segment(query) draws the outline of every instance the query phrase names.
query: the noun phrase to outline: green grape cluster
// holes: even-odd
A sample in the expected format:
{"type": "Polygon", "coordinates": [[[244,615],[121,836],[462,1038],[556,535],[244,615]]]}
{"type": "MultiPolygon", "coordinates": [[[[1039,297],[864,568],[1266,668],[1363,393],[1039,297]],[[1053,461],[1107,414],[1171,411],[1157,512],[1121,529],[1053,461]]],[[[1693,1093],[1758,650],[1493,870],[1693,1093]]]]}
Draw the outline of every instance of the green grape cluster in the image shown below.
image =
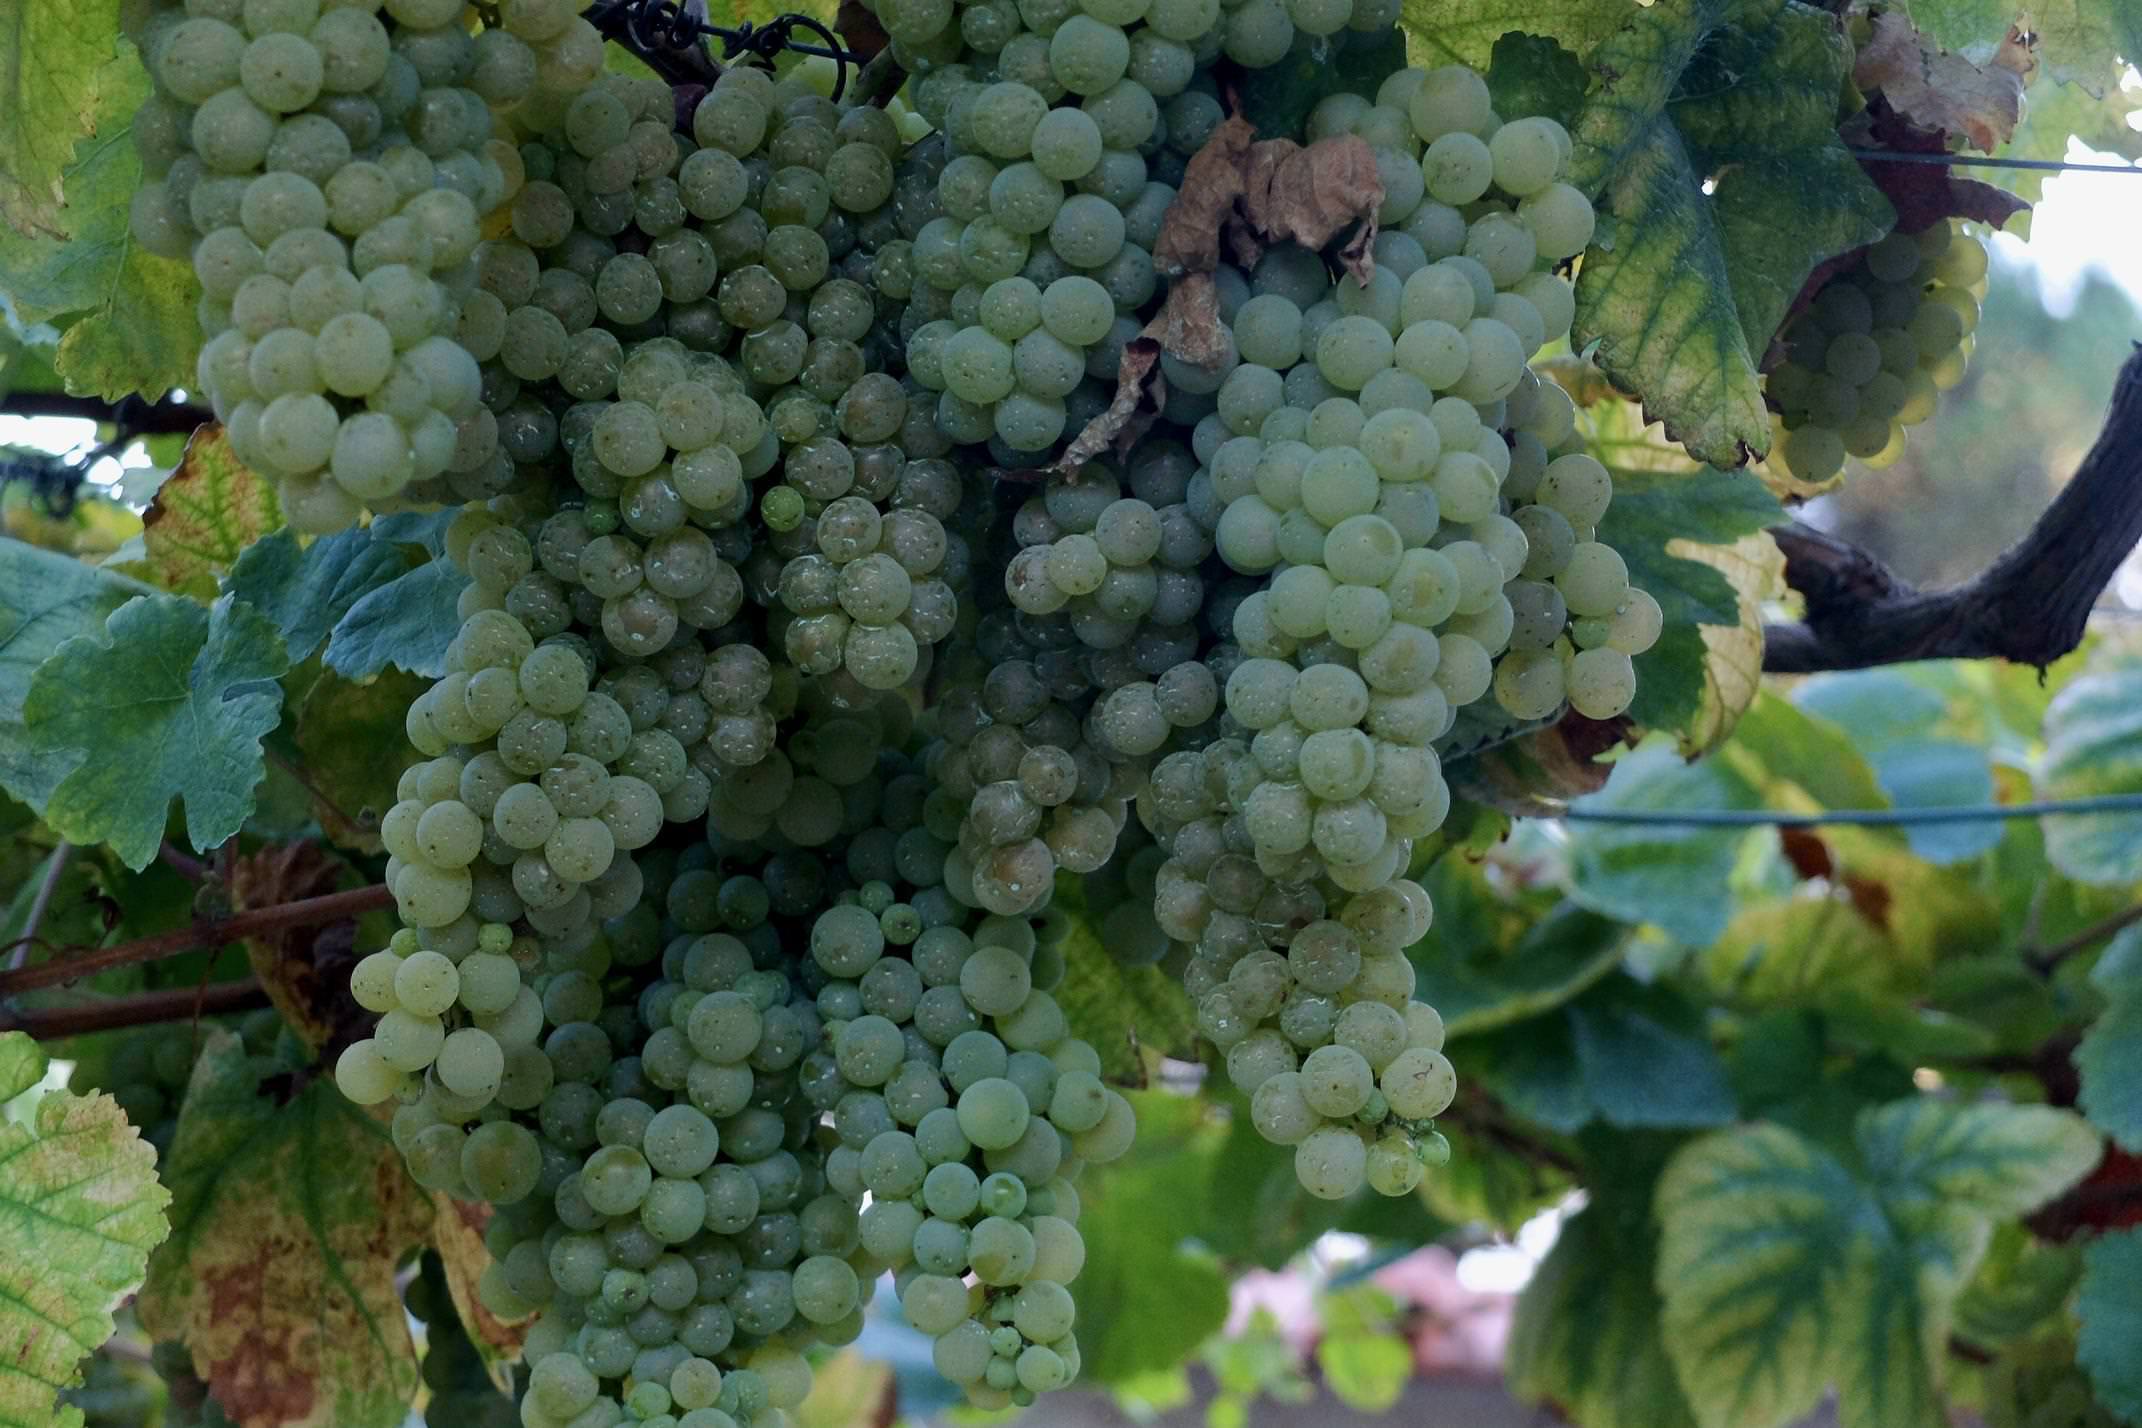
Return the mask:
{"type": "Polygon", "coordinates": [[[1951,220],[1942,220],[1916,234],[1893,233],[1864,250],[1853,264],[1831,278],[1782,332],[1787,360],[1766,375],[1765,396],[1776,412],[1777,442],[1773,453],[1795,478],[1818,485],[1837,477],[1849,457],[1878,469],[1892,464],[1905,449],[1908,428],[1929,419],[1941,392],[1960,383],[1967,367],[1988,274],[1984,242],[1951,220]]]}
{"type": "MultiPolygon", "coordinates": [[[[211,1],[155,31],[172,126],[196,83],[193,22],[385,53],[367,85],[306,102],[349,143],[317,178],[326,217],[256,236],[244,219],[168,230],[217,264],[252,243],[276,289],[208,299],[203,377],[240,446],[310,529],[399,505],[453,505],[444,557],[468,577],[443,672],[407,711],[411,764],[379,829],[402,928],[350,978],[375,1026],[339,1053],[336,1082],[354,1102],[392,1106],[392,1139],[423,1186],[494,1205],[481,1296],[501,1316],[530,1316],[523,1428],[781,1428],[810,1387],[809,1349],[853,1341],[880,1276],[976,1406],[1024,1404],[1078,1375],[1079,1173],[1130,1148],[1136,1117],[1052,995],[1065,973],[1059,888],[1075,885],[1115,956],[1177,969],[1254,1122],[1316,1196],[1409,1192],[1450,1150],[1435,1128],[1456,1080],[1407,958],[1433,917],[1410,860],[1450,807],[1438,753],[1480,725],[1621,714],[1662,615],[1597,535],[1613,483],[1577,443],[1571,400],[1527,364],[1572,321],[1564,264],[1590,241],[1592,209],[1561,177],[1570,141],[1552,120],[1498,117],[1471,69],[1411,70],[1316,105],[1300,138],[1360,135],[1384,178],[1372,267],[1334,283],[1323,256],[1289,243],[1213,276],[1229,352],[1211,367],[1165,356],[1166,402],[1150,435],[1118,461],[1041,472],[1109,398],[1121,349],[1164,297],[1151,256],[1185,168],[1226,114],[1215,65],[1332,64],[1396,22],[1391,0],[878,0],[913,110],[833,103],[813,71],[730,67],[684,111],[662,83],[600,73],[600,45],[565,0],[509,0],[478,29],[442,0],[307,11],[312,0],[211,1]],[[392,329],[379,386],[309,391],[334,440],[311,466],[281,459],[254,363],[290,327],[325,378],[356,318],[392,329]],[[393,482],[345,482],[335,445],[382,416],[411,457],[393,482]],[[357,294],[308,327],[297,291],[357,294]]],[[[196,137],[155,164],[147,227],[208,180],[196,137]]],[[[280,159],[229,172],[283,203],[280,159]]]]}
{"type": "Polygon", "coordinates": [[[898,139],[878,110],[839,110],[801,84],[732,69],[698,106],[689,137],[642,128],[654,91],[605,77],[530,123],[509,228],[473,255],[479,285],[504,316],[481,379],[502,469],[464,490],[445,554],[471,577],[444,675],[409,709],[412,765],[380,830],[404,928],[353,972],[352,991],[379,1023],[339,1058],[337,1081],[353,1100],[395,1103],[393,1137],[421,1184],[497,1206],[482,1294],[498,1313],[539,1313],[527,1345],[526,1428],[634,1420],[669,1428],[777,1428],[810,1385],[803,1348],[854,1339],[871,1281],[890,1270],[907,1319],[936,1338],[938,1366],[984,1407],[1027,1401],[1077,1374],[1069,1283],[1083,1263],[1074,1177],[1129,1148],[1135,1118],[1049,994],[1064,969],[1044,897],[1013,918],[992,912],[958,846],[964,810],[927,778],[913,704],[935,649],[952,633],[971,556],[949,526],[987,490],[942,456],[952,449],[868,341],[885,320],[874,280],[891,194],[845,221],[826,175],[887,158],[898,139]]]}
{"type": "Polygon", "coordinates": [[[316,0],[204,0],[153,14],[139,37],[156,89],[132,128],[149,179],[133,198],[132,232],[149,252],[190,259],[201,284],[199,379],[241,460],[278,484],[285,513],[301,531],[345,527],[363,510],[441,497],[447,477],[493,461],[496,433],[483,404],[477,357],[493,314],[477,296],[475,262],[482,222],[522,181],[518,153],[494,134],[494,115],[582,85],[602,67],[602,41],[567,0],[507,4],[502,26],[471,34],[458,0],[412,0],[324,7],[316,0]]]}

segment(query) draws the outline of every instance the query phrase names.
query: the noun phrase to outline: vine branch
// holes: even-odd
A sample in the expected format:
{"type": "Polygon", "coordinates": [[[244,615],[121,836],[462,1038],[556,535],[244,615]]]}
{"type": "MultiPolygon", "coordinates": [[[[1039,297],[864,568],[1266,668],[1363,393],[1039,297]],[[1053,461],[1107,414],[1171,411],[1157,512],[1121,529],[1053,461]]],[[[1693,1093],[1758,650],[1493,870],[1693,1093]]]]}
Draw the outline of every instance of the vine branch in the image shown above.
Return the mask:
{"type": "Polygon", "coordinates": [[[2142,904],[2136,904],[2109,916],[2052,945],[2028,954],[2026,959],[2033,969],[2042,975],[2048,975],[2070,956],[2086,950],[2138,922],[2142,922],[2142,904]]]}
{"type": "Polygon", "coordinates": [[[1805,598],[1803,621],[1766,626],[1763,668],[1770,673],[1798,673],[1863,668],[1931,658],[2002,658],[2041,669],[2078,647],[2097,599],[2142,536],[2142,348],[2123,364],[2097,443],[2034,527],[1975,578],[1945,590],[1923,591],[1903,580],[1867,551],[1802,523],[1790,523],[1771,532],[1786,557],[1786,581],[1805,598]]]}
{"type": "Polygon", "coordinates": [[[185,1020],[269,1006],[271,1001],[258,979],[248,978],[196,987],[178,987],[101,999],[78,1006],[29,1008],[11,1012],[0,1010],[0,1032],[21,1031],[41,1041],[99,1031],[185,1020]]]}
{"type": "Polygon", "coordinates": [[[114,423],[125,437],[191,433],[197,426],[214,421],[213,413],[202,407],[162,399],[152,402],[130,395],[115,403],[94,397],[52,392],[16,392],[6,395],[5,410],[8,415],[28,417],[62,417],[114,423]]]}
{"type": "Polygon", "coordinates": [[[54,959],[31,966],[0,973],[0,997],[67,983],[116,968],[154,961],[262,934],[338,921],[391,905],[394,896],[385,885],[375,885],[194,922],[186,927],[110,947],[63,949],[54,959]]]}

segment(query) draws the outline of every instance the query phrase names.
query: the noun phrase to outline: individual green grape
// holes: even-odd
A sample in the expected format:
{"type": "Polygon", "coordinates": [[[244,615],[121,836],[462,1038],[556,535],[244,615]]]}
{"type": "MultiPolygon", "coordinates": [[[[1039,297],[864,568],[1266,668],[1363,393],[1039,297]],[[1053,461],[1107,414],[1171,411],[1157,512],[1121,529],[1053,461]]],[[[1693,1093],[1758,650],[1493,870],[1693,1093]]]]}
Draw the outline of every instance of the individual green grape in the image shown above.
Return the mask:
{"type": "Polygon", "coordinates": [[[362,1039],[347,1046],[336,1061],[335,1076],[337,1087],[347,1099],[361,1105],[371,1105],[387,1100],[403,1082],[404,1072],[389,1063],[371,1039],[362,1039]]]}
{"type": "Polygon", "coordinates": [[[1636,689],[1635,675],[1628,655],[1610,646],[1578,651],[1571,661],[1567,676],[1570,701],[1580,714],[1597,719],[1612,718],[1625,711],[1633,699],[1636,689]]]}
{"type": "Polygon", "coordinates": [[[1343,1199],[1357,1192],[1366,1181],[1367,1151],[1360,1138],[1350,1129],[1327,1125],[1311,1131],[1295,1145],[1295,1167],[1298,1180],[1312,1195],[1324,1199],[1343,1199]]]}

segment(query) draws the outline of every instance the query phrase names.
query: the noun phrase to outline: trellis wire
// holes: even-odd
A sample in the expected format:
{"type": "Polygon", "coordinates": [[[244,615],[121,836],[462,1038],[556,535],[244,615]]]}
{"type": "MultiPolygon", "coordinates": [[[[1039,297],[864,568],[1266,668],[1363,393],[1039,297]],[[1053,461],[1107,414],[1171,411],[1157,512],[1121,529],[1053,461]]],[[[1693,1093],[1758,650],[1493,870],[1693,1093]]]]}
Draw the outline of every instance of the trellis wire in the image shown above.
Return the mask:
{"type": "Polygon", "coordinates": [[[837,69],[831,99],[837,102],[843,94],[850,66],[861,66],[869,57],[842,47],[837,34],[816,17],[798,13],[784,14],[762,25],[747,21],[736,27],[719,26],[686,12],[675,0],[602,0],[587,11],[585,16],[598,26],[608,21],[620,22],[633,43],[643,49],[687,49],[708,37],[722,40],[724,60],[747,54],[770,62],[780,50],[836,60],[837,69]],[[799,28],[813,32],[826,42],[819,44],[797,41],[792,33],[799,28]]]}
{"type": "Polygon", "coordinates": [[[2134,164],[2115,164],[2020,158],[1974,157],[1956,154],[1920,152],[1895,152],[1855,148],[1849,150],[1853,157],[1867,161],[1930,164],[1955,167],[1998,168],[2045,171],[2071,171],[2133,174],[2142,173],[2142,167],[2134,164]]]}
{"type": "Polygon", "coordinates": [[[1570,807],[1558,815],[1565,821],[1631,825],[1734,828],[1807,828],[1828,825],[1884,826],[1915,826],[2112,813],[2142,813],[2142,792],[2006,804],[1952,805],[1913,808],[1830,810],[1803,814],[1778,810],[1695,810],[1683,811],[1570,807]]]}

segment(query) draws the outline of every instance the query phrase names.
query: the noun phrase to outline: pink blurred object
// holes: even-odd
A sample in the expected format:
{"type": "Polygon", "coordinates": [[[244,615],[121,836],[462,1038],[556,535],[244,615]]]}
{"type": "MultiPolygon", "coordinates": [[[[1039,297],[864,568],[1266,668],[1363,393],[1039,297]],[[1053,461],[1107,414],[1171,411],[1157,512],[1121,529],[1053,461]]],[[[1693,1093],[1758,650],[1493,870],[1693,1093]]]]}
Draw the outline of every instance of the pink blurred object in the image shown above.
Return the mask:
{"type": "Polygon", "coordinates": [[[1483,1293],[1468,1289],[1458,1280],[1456,1256],[1440,1246],[1426,1246],[1376,1271],[1371,1280],[1401,1304],[1415,1308],[1412,1336],[1417,1371],[1422,1374],[1499,1373],[1514,1313],[1515,1296],[1507,1293],[1483,1293]]]}
{"type": "Polygon", "coordinates": [[[1315,1303],[1316,1295],[1307,1275],[1297,1272],[1252,1269],[1237,1279],[1231,1287],[1229,1316],[1222,1332],[1230,1338],[1243,1335],[1256,1311],[1263,1308],[1272,1317],[1282,1338],[1300,1354],[1307,1355],[1313,1348],[1321,1329],[1315,1303]]]}

